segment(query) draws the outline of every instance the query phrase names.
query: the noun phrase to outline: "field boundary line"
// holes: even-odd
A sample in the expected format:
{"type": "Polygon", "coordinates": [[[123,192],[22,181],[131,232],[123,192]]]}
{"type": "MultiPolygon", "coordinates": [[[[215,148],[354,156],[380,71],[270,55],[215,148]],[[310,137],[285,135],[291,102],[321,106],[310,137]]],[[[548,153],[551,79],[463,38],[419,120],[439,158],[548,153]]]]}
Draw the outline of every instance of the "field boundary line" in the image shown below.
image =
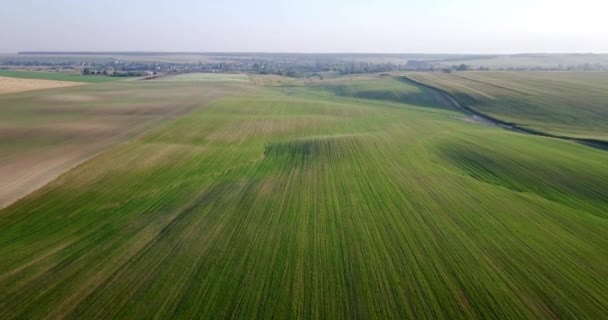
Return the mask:
{"type": "Polygon", "coordinates": [[[414,83],[442,93],[448,100],[452,102],[453,106],[476,120],[481,120],[485,123],[511,131],[519,133],[550,138],[553,138],[577,143],[594,148],[599,150],[608,151],[608,141],[593,139],[587,139],[575,138],[567,136],[553,134],[525,127],[519,125],[515,123],[504,121],[497,118],[478,111],[471,107],[462,104],[451,94],[445,90],[442,89],[404,75],[404,78],[414,83]]]}

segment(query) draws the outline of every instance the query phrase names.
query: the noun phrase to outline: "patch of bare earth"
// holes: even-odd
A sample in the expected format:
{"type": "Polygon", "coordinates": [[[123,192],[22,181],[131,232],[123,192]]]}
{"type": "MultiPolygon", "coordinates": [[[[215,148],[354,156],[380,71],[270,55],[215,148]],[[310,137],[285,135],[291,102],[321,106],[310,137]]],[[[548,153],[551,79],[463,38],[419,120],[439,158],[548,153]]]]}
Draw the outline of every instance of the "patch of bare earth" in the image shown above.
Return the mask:
{"type": "Polygon", "coordinates": [[[4,77],[0,76],[0,94],[28,91],[44,89],[59,88],[77,86],[87,84],[85,83],[76,82],[60,81],[51,80],[33,79],[22,79],[18,78],[4,77]]]}
{"type": "MultiPolygon", "coordinates": [[[[38,124],[34,126],[20,126],[16,124],[0,124],[0,135],[16,144],[23,144],[43,138],[49,140],[39,147],[26,147],[22,150],[0,152],[0,209],[6,207],[30,193],[40,188],[60,175],[87,160],[92,158],[113,145],[126,140],[142,132],[149,126],[150,122],[160,121],[166,117],[159,116],[150,118],[132,117],[127,116],[119,117],[94,116],[88,118],[71,121],[53,122],[38,124]]],[[[168,116],[172,111],[166,111],[168,116]]]]}
{"type": "Polygon", "coordinates": [[[93,157],[109,147],[143,130],[143,124],[131,123],[132,128],[127,129],[116,126],[111,130],[102,124],[86,122],[76,123],[66,123],[64,127],[47,125],[33,130],[23,130],[13,129],[11,134],[6,135],[15,141],[25,139],[30,135],[45,135],[60,139],[62,143],[20,152],[7,157],[0,157],[0,209],[8,206],[31,192],[40,188],[60,175],[81,163],[93,157]]]}
{"type": "MultiPolygon", "coordinates": [[[[239,93],[251,87],[238,87],[244,90],[235,90],[228,86],[218,88],[211,83],[209,89],[199,84],[177,83],[165,86],[148,87],[126,83],[118,83],[111,86],[85,86],[75,89],[63,89],[39,91],[23,95],[0,95],[0,209],[8,206],[50,182],[60,175],[107,150],[111,147],[135,137],[165,121],[201,107],[217,99],[239,93]]],[[[185,153],[204,151],[196,146],[154,145],[141,158],[131,159],[140,165],[152,166],[161,165],[163,159],[180,156],[185,153]]],[[[30,81],[25,79],[14,79],[22,83],[30,81]]],[[[126,160],[123,165],[134,164],[126,160]]],[[[256,126],[267,127],[268,123],[256,126]]],[[[125,170],[138,166],[133,165],[125,170]]]]}

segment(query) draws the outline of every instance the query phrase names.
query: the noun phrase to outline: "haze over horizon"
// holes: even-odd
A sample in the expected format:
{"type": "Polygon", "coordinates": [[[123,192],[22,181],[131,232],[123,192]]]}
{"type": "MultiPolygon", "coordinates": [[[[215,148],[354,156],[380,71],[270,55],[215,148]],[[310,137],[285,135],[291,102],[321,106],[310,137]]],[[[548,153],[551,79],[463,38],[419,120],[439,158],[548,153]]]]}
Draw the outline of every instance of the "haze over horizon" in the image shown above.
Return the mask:
{"type": "Polygon", "coordinates": [[[181,0],[171,2],[134,0],[127,3],[116,0],[89,2],[70,0],[43,1],[34,0],[26,2],[13,2],[4,6],[0,14],[0,52],[11,53],[22,51],[159,51],[182,52],[288,52],[311,53],[462,53],[478,54],[519,53],[608,53],[608,26],[603,17],[608,5],[598,0],[582,0],[578,1],[518,0],[501,3],[491,3],[479,0],[467,0],[456,3],[447,0],[413,1],[384,0],[380,1],[346,0],[327,1],[315,0],[299,3],[277,0],[250,1],[238,0],[219,3],[207,1],[181,0]]]}

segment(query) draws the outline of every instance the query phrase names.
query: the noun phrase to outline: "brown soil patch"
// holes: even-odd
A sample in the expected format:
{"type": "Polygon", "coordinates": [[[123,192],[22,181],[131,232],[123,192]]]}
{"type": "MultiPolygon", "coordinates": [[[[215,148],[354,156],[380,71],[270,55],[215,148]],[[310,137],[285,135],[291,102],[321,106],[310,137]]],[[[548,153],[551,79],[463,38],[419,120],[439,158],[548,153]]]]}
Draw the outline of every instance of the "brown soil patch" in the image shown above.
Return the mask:
{"type": "Polygon", "coordinates": [[[0,76],[0,94],[19,92],[35,90],[66,87],[77,86],[87,84],[85,83],[74,82],[58,81],[51,80],[31,79],[24,79],[5,77],[0,76]]]}
{"type": "Polygon", "coordinates": [[[83,148],[67,147],[60,150],[52,150],[40,151],[21,156],[19,161],[11,161],[4,163],[0,163],[0,197],[0,208],[7,206],[30,192],[39,188],[59,175],[92,156],[96,148],[83,148]]]}
{"type": "Polygon", "coordinates": [[[42,101],[55,102],[90,102],[99,100],[99,98],[89,95],[58,95],[54,96],[50,96],[44,97],[41,99],[42,101]]]}
{"type": "MultiPolygon", "coordinates": [[[[205,105],[215,99],[236,94],[242,91],[221,87],[216,89],[216,85],[212,83],[206,85],[213,90],[205,90],[206,86],[176,83],[172,85],[150,87],[117,82],[106,86],[82,87],[77,89],[41,91],[18,95],[4,95],[0,97],[0,210],[38,189],[72,168],[120,143],[135,137],[165,121],[205,105]]],[[[190,145],[155,144],[150,146],[135,159],[121,158],[113,169],[137,170],[142,167],[160,167],[174,163],[192,153],[205,152],[200,148],[190,145]]],[[[80,178],[69,184],[76,187],[86,179],[80,178]]],[[[9,79],[22,83],[35,81],[23,79],[9,79]]],[[[89,173],[93,180],[100,175],[89,173]]],[[[267,126],[262,123],[253,126],[267,126]]],[[[58,81],[58,85],[66,85],[58,81]]]]}

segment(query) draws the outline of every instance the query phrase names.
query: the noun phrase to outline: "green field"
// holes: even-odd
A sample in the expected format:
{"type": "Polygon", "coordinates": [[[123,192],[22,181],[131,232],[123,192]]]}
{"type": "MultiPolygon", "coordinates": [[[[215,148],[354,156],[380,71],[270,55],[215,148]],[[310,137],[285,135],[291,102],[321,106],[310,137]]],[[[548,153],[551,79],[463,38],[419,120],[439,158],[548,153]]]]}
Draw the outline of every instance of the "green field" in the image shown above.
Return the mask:
{"type": "Polygon", "coordinates": [[[94,83],[98,83],[121,80],[126,79],[122,77],[117,77],[89,75],[85,75],[69,73],[57,72],[38,72],[22,71],[0,70],[0,76],[17,78],[28,79],[41,79],[45,80],[66,81],[77,82],[94,83]]]}
{"type": "Polygon", "coordinates": [[[387,102],[395,102],[418,106],[437,108],[447,108],[446,100],[438,92],[422,87],[418,87],[405,84],[403,80],[390,77],[384,77],[371,81],[365,78],[346,81],[342,81],[338,80],[336,84],[331,85],[321,84],[321,87],[328,89],[337,96],[348,97],[371,100],[377,100],[387,102]]]}
{"type": "Polygon", "coordinates": [[[489,116],[524,127],[554,135],[608,141],[608,73],[602,72],[460,72],[451,74],[435,73],[409,73],[408,77],[448,92],[461,103],[489,116]]]}
{"type": "MultiPolygon", "coordinates": [[[[608,182],[608,153],[563,140],[520,134],[470,121],[431,90],[388,77],[344,78],[279,86],[259,86],[238,76],[190,75],[146,81],[115,82],[61,90],[87,90],[97,97],[95,112],[103,112],[104,99],[119,104],[114,110],[135,105],[146,108],[153,96],[191,107],[192,111],[155,127],[95,157],[0,212],[0,319],[226,318],[333,319],[417,318],[432,319],[605,318],[608,313],[608,182]]],[[[48,92],[11,95],[14,105],[34,103],[48,92]]],[[[53,115],[64,102],[48,100],[44,107],[53,115]]],[[[593,77],[587,90],[597,93],[597,81],[593,77]]],[[[0,145],[0,152],[10,153],[10,146],[0,145]]]]}

